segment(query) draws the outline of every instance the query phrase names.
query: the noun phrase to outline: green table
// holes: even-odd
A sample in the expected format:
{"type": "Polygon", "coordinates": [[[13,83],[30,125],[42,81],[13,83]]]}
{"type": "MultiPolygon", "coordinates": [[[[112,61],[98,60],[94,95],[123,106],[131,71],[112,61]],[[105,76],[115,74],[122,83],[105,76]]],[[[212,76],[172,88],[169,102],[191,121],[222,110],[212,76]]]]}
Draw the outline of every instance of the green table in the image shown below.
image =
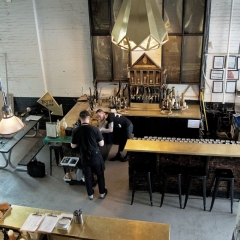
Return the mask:
{"type": "Polygon", "coordinates": [[[44,145],[45,144],[53,142],[69,143],[71,143],[72,137],[70,136],[66,136],[66,138],[56,137],[58,138],[45,137],[43,141],[44,145]]]}

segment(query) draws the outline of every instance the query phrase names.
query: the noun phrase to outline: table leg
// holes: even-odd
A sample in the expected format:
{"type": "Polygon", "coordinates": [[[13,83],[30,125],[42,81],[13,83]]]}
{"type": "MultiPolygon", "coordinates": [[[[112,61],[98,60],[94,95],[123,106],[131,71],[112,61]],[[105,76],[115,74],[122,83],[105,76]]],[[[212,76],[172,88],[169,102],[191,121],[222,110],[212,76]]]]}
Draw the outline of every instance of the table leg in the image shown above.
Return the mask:
{"type": "Polygon", "coordinates": [[[5,166],[0,166],[0,169],[4,169],[5,168],[9,165],[11,167],[15,170],[20,171],[27,171],[27,170],[26,166],[16,166],[11,163],[11,152],[13,151],[9,151],[8,154],[4,153],[2,153],[2,155],[4,158],[6,162],[5,166]]]}
{"type": "Polygon", "coordinates": [[[35,137],[38,133],[41,137],[42,135],[39,131],[39,121],[36,126],[33,127],[33,131],[34,129],[35,133],[30,135],[25,135],[25,137],[35,137]]]}
{"type": "Polygon", "coordinates": [[[7,161],[6,157],[4,153],[0,153],[2,154],[5,161],[5,165],[1,165],[0,168],[1,169],[3,169],[7,167],[8,165],[8,159],[7,161]]]}

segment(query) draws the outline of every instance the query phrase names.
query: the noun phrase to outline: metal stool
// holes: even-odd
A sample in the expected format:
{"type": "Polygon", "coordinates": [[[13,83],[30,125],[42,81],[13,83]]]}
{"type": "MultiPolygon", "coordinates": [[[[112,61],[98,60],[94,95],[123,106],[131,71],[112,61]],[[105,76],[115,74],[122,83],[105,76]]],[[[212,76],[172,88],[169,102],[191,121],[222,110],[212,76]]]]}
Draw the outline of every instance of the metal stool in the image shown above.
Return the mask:
{"type": "Polygon", "coordinates": [[[131,206],[133,203],[136,187],[136,185],[137,177],[142,176],[147,177],[148,187],[149,194],[150,198],[150,202],[151,206],[153,205],[152,198],[152,194],[151,177],[151,172],[147,170],[143,171],[145,170],[134,170],[133,173],[133,182],[132,193],[131,206]]]}
{"type": "Polygon", "coordinates": [[[214,173],[215,176],[214,177],[212,181],[210,191],[211,191],[214,182],[215,180],[215,184],[212,199],[211,206],[209,211],[211,211],[213,207],[214,203],[217,193],[220,182],[221,181],[226,181],[228,182],[227,193],[228,194],[227,197],[229,197],[229,192],[231,196],[231,213],[233,213],[233,204],[234,186],[234,178],[233,173],[231,169],[216,169],[214,173]],[[231,192],[230,190],[231,187],[231,192]]]}
{"type": "Polygon", "coordinates": [[[162,206],[166,189],[167,185],[168,178],[171,177],[177,177],[178,183],[178,188],[179,200],[180,208],[182,208],[182,198],[181,183],[182,171],[182,167],[177,165],[172,166],[172,165],[165,167],[163,174],[164,175],[163,182],[162,193],[160,207],[162,206]]]}
{"type": "Polygon", "coordinates": [[[56,162],[57,166],[59,163],[59,154],[62,160],[63,156],[63,152],[62,143],[60,142],[52,142],[49,144],[50,156],[50,175],[52,175],[52,161],[53,163],[52,154],[52,150],[54,150],[56,162]]]}
{"type": "Polygon", "coordinates": [[[192,183],[193,178],[194,179],[198,179],[202,180],[203,199],[203,203],[204,211],[206,210],[206,174],[202,171],[197,168],[196,168],[193,167],[188,169],[188,174],[187,189],[185,198],[184,207],[182,208],[185,208],[187,204],[188,198],[189,196],[192,183]]]}

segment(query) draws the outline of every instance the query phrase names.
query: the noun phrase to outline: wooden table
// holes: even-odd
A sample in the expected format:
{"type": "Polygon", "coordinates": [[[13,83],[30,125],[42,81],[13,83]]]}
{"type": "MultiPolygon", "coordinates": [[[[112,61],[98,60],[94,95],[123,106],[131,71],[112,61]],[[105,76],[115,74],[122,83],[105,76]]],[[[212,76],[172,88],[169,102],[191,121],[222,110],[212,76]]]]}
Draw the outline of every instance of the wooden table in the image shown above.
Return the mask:
{"type": "MultiPolygon", "coordinates": [[[[123,219],[100,217],[87,215],[83,214],[83,224],[75,224],[73,221],[68,231],[59,230],[55,228],[52,233],[51,232],[52,237],[57,236],[73,237],[82,239],[119,240],[126,240],[130,239],[145,240],[154,240],[158,239],[165,240],[170,240],[170,224],[149,222],[123,219]]],[[[12,205],[12,209],[0,223],[0,227],[9,228],[19,230],[29,215],[38,211],[41,213],[49,213],[54,212],[50,210],[12,205]]],[[[59,212],[54,211],[55,215],[56,214],[60,214],[63,212],[59,212]]]]}

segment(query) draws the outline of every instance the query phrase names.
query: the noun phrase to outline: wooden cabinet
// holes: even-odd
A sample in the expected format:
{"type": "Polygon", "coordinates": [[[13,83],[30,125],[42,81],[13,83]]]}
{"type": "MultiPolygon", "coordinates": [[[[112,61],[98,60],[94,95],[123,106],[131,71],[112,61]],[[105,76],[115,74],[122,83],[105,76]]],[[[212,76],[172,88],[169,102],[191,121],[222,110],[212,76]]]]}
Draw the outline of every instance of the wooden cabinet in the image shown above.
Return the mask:
{"type": "Polygon", "coordinates": [[[131,106],[131,102],[148,103],[160,103],[161,101],[161,87],[164,81],[163,70],[157,65],[144,53],[131,67],[130,70],[130,77],[129,81],[130,91],[129,89],[130,95],[130,104],[131,106]]]}

